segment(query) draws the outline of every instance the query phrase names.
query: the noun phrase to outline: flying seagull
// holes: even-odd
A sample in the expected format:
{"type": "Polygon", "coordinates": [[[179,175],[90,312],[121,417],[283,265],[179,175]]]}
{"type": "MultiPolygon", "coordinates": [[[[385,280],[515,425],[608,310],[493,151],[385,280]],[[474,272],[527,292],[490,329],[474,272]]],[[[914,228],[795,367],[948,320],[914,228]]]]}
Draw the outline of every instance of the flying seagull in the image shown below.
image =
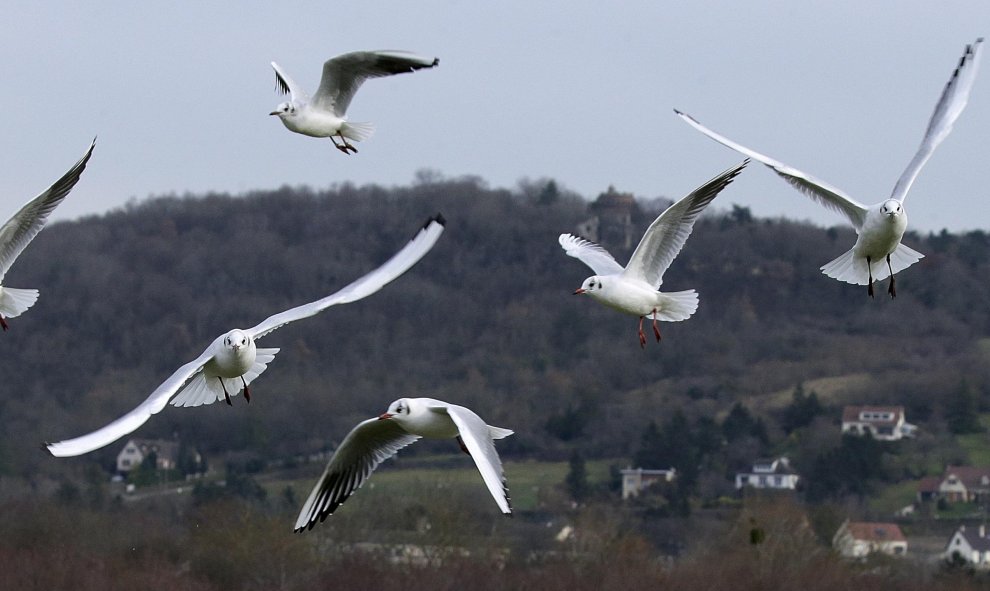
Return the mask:
{"type": "Polygon", "coordinates": [[[302,508],[294,527],[296,532],[312,529],[318,522],[322,522],[363,485],[380,463],[393,456],[401,449],[423,437],[443,439],[457,438],[462,450],[473,458],[487,487],[501,511],[511,517],[511,506],[502,466],[493,441],[514,434],[511,430],[491,426],[468,408],[429,398],[403,398],[393,402],[386,412],[375,418],[365,420],[353,428],[334,453],[321,477],[302,508]]]}
{"type": "MultiPolygon", "coordinates": [[[[0,228],[0,283],[17,258],[45,225],[49,216],[64,199],[78,181],[90,158],[95,145],[95,138],[90,147],[78,162],[49,188],[27,203],[0,228]]],[[[17,317],[29,308],[37,301],[39,294],[38,290],[13,288],[0,286],[0,327],[4,331],[8,330],[7,319],[17,317]]]]}
{"type": "Polygon", "coordinates": [[[80,437],[46,445],[49,452],[58,457],[77,456],[100,448],[137,429],[153,415],[161,411],[170,399],[173,406],[198,406],[224,399],[227,403],[243,389],[246,401],[250,402],[249,384],[263,372],[278,352],[278,348],[256,348],[256,340],[289,323],[313,316],[333,305],[353,302],[373,294],[408,270],[432,248],[444,230],[445,220],[440,214],[429,220],[409,243],[384,264],[331,295],[271,316],[250,329],[234,329],[216,338],[199,357],[179,368],[138,407],[101,429],[80,437]]]}
{"type": "Polygon", "coordinates": [[[976,76],[983,38],[979,38],[973,45],[967,45],[964,53],[938,101],[919,149],[897,182],[890,197],[875,205],[867,206],[850,197],[840,190],[805,173],[741,145],[707,128],[689,115],[675,109],[675,113],[688,123],[712,139],[766,165],[797,189],[822,205],[845,215],[856,229],[858,236],[853,248],[820,268],[825,275],[850,284],[867,285],[870,298],[874,296],[873,282],[890,277],[888,292],[891,297],[896,297],[895,274],[920,260],[924,255],[902,244],[901,239],[907,227],[907,216],[903,206],[903,202],[913,182],[938,145],[946,138],[965,107],[976,76]]]}
{"type": "Polygon", "coordinates": [[[695,290],[666,293],[658,292],[664,274],[691,234],[695,221],[704,209],[742,170],[748,163],[749,159],[725,171],[666,209],[650,226],[624,269],[602,246],[568,234],[560,234],[559,242],[567,255],[579,259],[596,273],[585,281],[573,294],[587,294],[600,303],[622,312],[640,317],[638,334],[641,347],[645,348],[646,336],[643,330],[644,317],[652,317],[654,334],[658,342],[662,339],[657,321],[680,321],[689,318],[697,309],[699,299],[695,290]]]}
{"type": "Polygon", "coordinates": [[[347,154],[358,150],[346,140],[362,141],[370,137],[373,131],[373,124],[366,122],[348,122],[344,115],[354,95],[366,79],[412,72],[420,69],[436,67],[440,59],[420,56],[407,51],[380,51],[362,51],[343,54],[327,60],[324,64],[322,78],[316,94],[311,98],[274,62],[270,62],[276,74],[276,88],[283,94],[289,95],[289,100],[280,104],[269,114],[280,118],[285,127],[294,132],[318,138],[330,137],[336,148],[347,154]]]}

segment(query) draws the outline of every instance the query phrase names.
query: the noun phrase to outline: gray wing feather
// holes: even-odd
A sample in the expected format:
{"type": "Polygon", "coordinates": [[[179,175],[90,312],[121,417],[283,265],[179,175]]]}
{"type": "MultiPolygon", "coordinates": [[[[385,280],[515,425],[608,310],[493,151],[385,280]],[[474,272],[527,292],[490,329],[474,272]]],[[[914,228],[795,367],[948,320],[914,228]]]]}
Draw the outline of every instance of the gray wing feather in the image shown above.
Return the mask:
{"type": "Polygon", "coordinates": [[[623,272],[623,268],[606,249],[596,244],[570,234],[561,234],[557,240],[567,255],[576,258],[588,266],[598,275],[607,275],[623,272]]]}
{"type": "Polygon", "coordinates": [[[741,145],[709,129],[687,114],[675,109],[675,113],[690,125],[714,140],[751,158],[758,161],[772,169],[787,182],[804,194],[825,207],[845,215],[857,230],[862,227],[867,211],[866,207],[837,188],[796,169],[741,145]]]}
{"type": "Polygon", "coordinates": [[[748,165],[749,159],[723,172],[665,210],[648,228],[641,241],[631,256],[624,272],[625,276],[641,279],[657,288],[661,285],[664,273],[681,250],[692,231],[695,221],[708,204],[748,165]]]}
{"type": "Polygon", "coordinates": [[[325,62],[320,85],[313,98],[313,104],[322,109],[330,111],[339,117],[343,117],[355,93],[366,79],[412,72],[420,69],[436,67],[439,62],[438,58],[423,57],[410,52],[388,50],[384,51],[361,51],[339,55],[325,62]]]}
{"type": "Polygon", "coordinates": [[[59,179],[45,191],[27,203],[0,228],[0,280],[4,276],[21,252],[42,229],[51,213],[64,199],[78,181],[89,160],[95,145],[95,139],[82,158],[59,179]]]}
{"type": "Polygon", "coordinates": [[[891,198],[903,201],[917,176],[936,148],[950,133],[954,123],[967,105],[970,93],[976,77],[983,38],[979,38],[972,46],[967,45],[964,53],[939,99],[920,147],[918,151],[895,185],[891,198]]]}
{"type": "Polygon", "coordinates": [[[276,91],[289,95],[290,100],[298,102],[307,102],[309,98],[299,85],[281,69],[279,65],[275,62],[271,62],[271,66],[275,70],[276,78],[276,91]]]}
{"type": "Polygon", "coordinates": [[[489,427],[484,420],[471,410],[461,406],[448,404],[445,408],[447,413],[456,425],[461,439],[474,461],[486,485],[500,509],[504,514],[512,514],[511,501],[501,461],[493,442],[489,427]]]}
{"type": "Polygon", "coordinates": [[[153,415],[161,411],[167,403],[187,381],[203,369],[204,365],[213,357],[213,352],[223,336],[216,339],[198,358],[184,365],[177,370],[150,395],[146,400],[133,410],[97,431],[72,439],[46,444],[48,451],[56,457],[78,456],[103,447],[136,430],[153,415]]]}
{"type": "Polygon", "coordinates": [[[338,291],[322,299],[296,307],[272,316],[247,331],[255,340],[291,322],[312,316],[334,305],[356,301],[375,293],[383,287],[403,274],[430,251],[442,233],[446,222],[442,215],[438,215],[428,220],[412,240],[402,249],[381,266],[338,291]]]}
{"type": "Polygon", "coordinates": [[[333,454],[325,470],[303,506],[294,527],[296,533],[310,529],[330,515],[358,489],[362,486],[381,462],[393,456],[401,449],[420,439],[417,435],[408,434],[395,421],[374,419],[364,420],[353,428],[333,454]]]}

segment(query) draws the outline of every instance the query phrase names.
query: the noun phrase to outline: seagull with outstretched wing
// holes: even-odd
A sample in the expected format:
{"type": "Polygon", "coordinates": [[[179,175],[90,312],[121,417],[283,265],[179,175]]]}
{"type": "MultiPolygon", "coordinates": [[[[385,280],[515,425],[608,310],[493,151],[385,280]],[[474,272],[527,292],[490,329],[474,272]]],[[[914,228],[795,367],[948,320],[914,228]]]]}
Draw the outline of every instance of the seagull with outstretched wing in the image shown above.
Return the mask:
{"type": "Polygon", "coordinates": [[[514,434],[511,430],[490,426],[470,409],[431,398],[403,398],[393,402],[385,413],[376,418],[368,419],[355,426],[341,443],[329,461],[325,470],[300,511],[294,529],[298,532],[313,528],[318,522],[322,522],[364,484],[381,462],[394,456],[398,451],[423,437],[447,439],[456,438],[462,450],[472,457],[489,491],[501,511],[511,517],[511,505],[502,465],[493,441],[514,434]]]}
{"type": "MultiPolygon", "coordinates": [[[[50,215],[66,197],[78,181],[92,154],[95,144],[95,139],[81,159],[50,187],[27,203],[0,227],[0,282],[18,257],[39,232],[43,229],[50,215]]],[[[9,330],[7,319],[17,317],[29,308],[38,300],[39,290],[12,288],[0,285],[0,327],[4,331],[9,330]]]]}
{"type": "Polygon", "coordinates": [[[714,140],[768,166],[792,186],[822,205],[846,216],[857,232],[857,240],[852,248],[837,258],[821,267],[822,272],[832,278],[852,284],[868,285],[868,296],[874,297],[873,282],[890,277],[888,292],[891,297],[896,297],[895,274],[919,261],[924,255],[901,243],[907,224],[907,215],[903,206],[904,199],[917,176],[936,148],[948,135],[967,103],[976,76],[983,38],[978,38],[974,44],[966,46],[964,53],[939,99],[919,149],[897,182],[890,197],[875,205],[867,206],[854,199],[839,189],[785,164],[735,142],[706,127],[689,115],[675,109],[675,113],[690,125],[714,140]]]}
{"type": "Polygon", "coordinates": [[[289,100],[278,105],[270,115],[279,117],[285,127],[294,132],[318,138],[329,137],[337,148],[346,154],[357,153],[357,149],[346,140],[362,141],[370,137],[374,129],[372,123],[347,121],[345,115],[354,95],[366,79],[412,72],[437,66],[440,59],[420,56],[406,51],[385,50],[381,51],[360,51],[343,54],[325,61],[320,87],[311,99],[275,62],[271,63],[276,75],[276,86],[278,91],[289,96],[289,100]]]}
{"type": "Polygon", "coordinates": [[[231,396],[235,396],[243,389],[246,401],[250,402],[249,384],[263,372],[278,352],[277,348],[262,349],[256,347],[256,340],[289,323],[313,316],[332,306],[356,301],[369,296],[400,276],[430,251],[444,230],[445,219],[439,214],[427,221],[413,239],[381,266],[331,295],[271,316],[252,328],[232,330],[216,338],[199,357],[179,368],[138,407],[99,430],[76,438],[45,445],[49,452],[58,457],[77,456],[100,448],[132,432],[142,425],[153,415],[161,411],[170,400],[173,406],[198,406],[224,400],[231,405],[231,396]]]}
{"type": "Polygon", "coordinates": [[[639,339],[641,347],[645,348],[646,336],[643,330],[644,317],[653,319],[653,331],[658,343],[661,339],[658,321],[682,321],[693,315],[699,303],[696,290],[663,293],[659,291],[664,274],[683,247],[698,217],[705,208],[747,165],[748,160],[723,172],[669,207],[651,224],[624,268],[601,246],[569,234],[561,234],[558,240],[567,255],[582,261],[594,271],[595,275],[587,278],[573,294],[587,294],[600,303],[622,312],[639,317],[639,339]]]}

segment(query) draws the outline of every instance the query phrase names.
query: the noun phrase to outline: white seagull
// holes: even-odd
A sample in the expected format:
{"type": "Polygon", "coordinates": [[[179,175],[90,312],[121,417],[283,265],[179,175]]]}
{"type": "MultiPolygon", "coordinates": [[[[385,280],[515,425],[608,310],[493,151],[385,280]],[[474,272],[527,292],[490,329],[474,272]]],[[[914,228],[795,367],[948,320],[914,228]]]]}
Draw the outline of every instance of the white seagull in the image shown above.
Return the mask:
{"type": "Polygon", "coordinates": [[[385,413],[376,418],[368,419],[355,426],[340,444],[301,510],[294,527],[296,532],[312,529],[318,522],[322,522],[363,485],[380,463],[393,456],[401,449],[423,437],[443,439],[457,438],[462,450],[472,457],[497,505],[503,513],[511,516],[511,506],[502,465],[493,441],[514,434],[511,430],[491,426],[468,408],[429,398],[403,398],[393,402],[385,413]]]}
{"type": "Polygon", "coordinates": [[[420,56],[407,51],[362,51],[343,54],[327,60],[324,64],[320,85],[315,95],[311,98],[274,62],[270,62],[276,74],[276,88],[283,94],[288,94],[290,100],[280,104],[269,114],[280,118],[285,127],[294,132],[318,138],[329,137],[337,148],[346,154],[358,150],[346,140],[362,141],[370,137],[374,129],[372,124],[367,122],[348,122],[344,115],[354,95],[364,81],[370,78],[389,76],[437,66],[440,59],[420,56]],[[343,144],[338,144],[336,138],[341,140],[343,144]]]}
{"type": "Polygon", "coordinates": [[[231,396],[236,396],[243,387],[245,398],[250,403],[249,384],[263,372],[278,352],[279,348],[261,349],[256,347],[256,340],[289,323],[313,316],[333,305],[353,302],[373,294],[408,270],[430,250],[443,232],[445,221],[440,214],[429,220],[407,245],[381,266],[331,295],[271,316],[251,329],[234,329],[216,338],[199,357],[179,368],[138,407],[101,429],[76,438],[46,445],[49,452],[56,457],[76,456],[98,449],[137,429],[153,415],[162,410],[170,399],[173,406],[198,406],[224,400],[231,405],[231,396]]]}
{"type": "Polygon", "coordinates": [[[868,285],[868,296],[874,297],[873,282],[890,277],[888,292],[891,297],[896,297],[894,274],[910,266],[925,256],[902,244],[901,240],[907,226],[907,216],[903,206],[903,202],[913,182],[938,145],[946,138],[966,105],[975,79],[983,38],[979,38],[973,45],[967,45],[964,53],[938,101],[919,149],[897,182],[890,197],[875,205],[867,206],[850,197],[840,190],[805,173],[734,142],[707,128],[690,116],[675,109],[675,113],[689,124],[716,141],[764,164],[772,169],[787,182],[822,205],[845,215],[856,229],[858,236],[853,248],[820,268],[825,275],[851,284],[868,285]]]}
{"type": "Polygon", "coordinates": [[[559,242],[567,255],[579,259],[597,273],[587,279],[573,294],[587,294],[600,303],[624,313],[639,316],[639,339],[641,347],[645,348],[646,338],[643,328],[644,317],[652,317],[654,334],[658,342],[662,339],[657,320],[673,322],[687,319],[696,311],[699,299],[695,290],[666,293],[658,292],[664,274],[687,240],[700,213],[742,170],[749,159],[725,171],[666,209],[650,226],[624,269],[603,247],[570,234],[560,234],[559,242]]]}
{"type": "MultiPolygon", "coordinates": [[[[95,140],[80,160],[49,188],[27,203],[0,228],[0,282],[17,258],[45,225],[49,216],[64,199],[78,181],[92,153],[95,144],[95,140]]],[[[29,308],[38,300],[39,292],[35,289],[20,289],[0,286],[0,326],[4,332],[9,329],[6,319],[17,317],[29,308]]]]}

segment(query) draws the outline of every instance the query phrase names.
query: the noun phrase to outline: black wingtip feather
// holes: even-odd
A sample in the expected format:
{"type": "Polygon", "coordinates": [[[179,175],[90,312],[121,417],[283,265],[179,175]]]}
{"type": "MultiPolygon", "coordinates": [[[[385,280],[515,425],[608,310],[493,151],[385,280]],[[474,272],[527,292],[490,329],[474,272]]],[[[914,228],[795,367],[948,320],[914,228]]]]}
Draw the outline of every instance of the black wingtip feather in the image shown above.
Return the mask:
{"type": "MultiPolygon", "coordinates": [[[[435,221],[440,224],[440,225],[445,227],[446,225],[446,220],[442,213],[438,212],[437,215],[432,218],[431,221],[435,221]]],[[[427,226],[430,225],[428,221],[427,226]]]]}

